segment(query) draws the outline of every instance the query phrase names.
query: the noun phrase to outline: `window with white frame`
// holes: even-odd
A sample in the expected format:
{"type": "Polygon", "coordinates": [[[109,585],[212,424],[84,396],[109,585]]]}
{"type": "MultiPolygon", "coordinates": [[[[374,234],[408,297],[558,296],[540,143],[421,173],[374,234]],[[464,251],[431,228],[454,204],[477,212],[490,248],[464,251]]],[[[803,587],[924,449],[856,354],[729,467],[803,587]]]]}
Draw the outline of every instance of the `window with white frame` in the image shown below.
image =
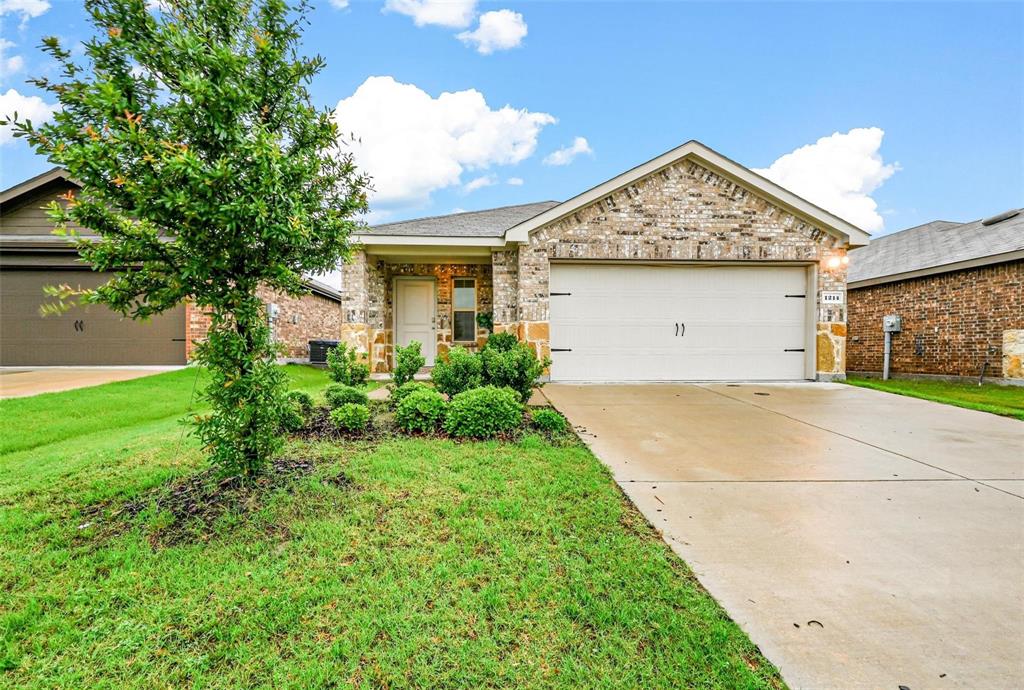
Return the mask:
{"type": "Polygon", "coordinates": [[[475,342],[476,338],[476,281],[472,278],[455,278],[453,288],[453,341],[458,342],[475,342]]]}

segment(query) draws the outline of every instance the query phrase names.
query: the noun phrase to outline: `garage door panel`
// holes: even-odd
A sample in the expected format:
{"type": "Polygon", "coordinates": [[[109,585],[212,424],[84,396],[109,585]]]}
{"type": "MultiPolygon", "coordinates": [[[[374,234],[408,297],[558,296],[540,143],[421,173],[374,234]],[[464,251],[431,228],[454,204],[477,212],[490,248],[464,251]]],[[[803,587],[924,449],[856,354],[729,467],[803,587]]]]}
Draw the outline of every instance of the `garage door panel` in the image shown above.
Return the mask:
{"type": "Polygon", "coordinates": [[[803,378],[807,332],[805,287],[806,271],[803,267],[643,266],[607,266],[556,264],[552,266],[550,312],[553,380],[575,381],[735,380],[740,379],[770,380],[803,378]]]}
{"type": "Polygon", "coordinates": [[[93,288],[109,280],[110,274],[76,271],[6,270],[0,273],[0,362],[6,366],[115,365],[185,364],[185,313],[181,306],[144,322],[134,321],[102,306],[75,307],[63,314],[43,317],[39,314],[39,306],[50,299],[43,291],[44,286],[66,283],[76,287],[93,288]]]}

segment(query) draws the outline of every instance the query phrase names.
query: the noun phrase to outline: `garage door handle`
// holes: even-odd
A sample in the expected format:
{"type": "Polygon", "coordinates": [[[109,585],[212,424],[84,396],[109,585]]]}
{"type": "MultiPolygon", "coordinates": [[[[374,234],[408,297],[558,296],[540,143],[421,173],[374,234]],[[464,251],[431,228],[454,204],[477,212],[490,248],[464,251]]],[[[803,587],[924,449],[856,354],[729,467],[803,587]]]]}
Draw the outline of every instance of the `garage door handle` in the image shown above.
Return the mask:
{"type": "Polygon", "coordinates": [[[553,297],[554,296],[571,296],[572,292],[552,292],[548,294],[553,297]]]}
{"type": "Polygon", "coordinates": [[[573,350],[570,348],[550,348],[551,353],[552,352],[569,352],[573,350]]]}
{"type": "Polygon", "coordinates": [[[805,352],[805,348],[788,348],[783,351],[787,352],[805,352]]]}
{"type": "Polygon", "coordinates": [[[785,297],[788,298],[806,298],[806,294],[786,294],[785,297]]]}

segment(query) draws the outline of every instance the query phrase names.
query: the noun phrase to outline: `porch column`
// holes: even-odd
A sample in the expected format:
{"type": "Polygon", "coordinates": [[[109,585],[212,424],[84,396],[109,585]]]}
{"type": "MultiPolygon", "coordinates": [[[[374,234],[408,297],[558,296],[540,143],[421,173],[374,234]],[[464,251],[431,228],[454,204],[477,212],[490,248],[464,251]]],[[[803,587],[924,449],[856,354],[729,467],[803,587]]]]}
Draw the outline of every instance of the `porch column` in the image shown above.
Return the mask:
{"type": "Polygon", "coordinates": [[[492,310],[495,333],[505,332],[518,333],[519,320],[518,315],[518,249],[514,246],[507,249],[492,252],[492,269],[493,301],[492,310]]]}
{"type": "Polygon", "coordinates": [[[372,372],[387,371],[387,336],[384,326],[385,279],[377,263],[362,250],[356,250],[341,268],[342,278],[342,319],[340,340],[356,350],[370,366],[372,372]]]}

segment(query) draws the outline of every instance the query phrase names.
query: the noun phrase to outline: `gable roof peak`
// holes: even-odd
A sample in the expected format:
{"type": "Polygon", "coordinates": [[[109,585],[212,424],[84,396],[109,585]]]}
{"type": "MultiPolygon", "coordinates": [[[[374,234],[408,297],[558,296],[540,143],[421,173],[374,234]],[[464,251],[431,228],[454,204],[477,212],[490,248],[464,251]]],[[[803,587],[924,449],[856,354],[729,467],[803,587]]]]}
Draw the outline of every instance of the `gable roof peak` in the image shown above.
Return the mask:
{"type": "Polygon", "coordinates": [[[719,153],[694,138],[683,144],[598,185],[552,208],[509,229],[505,235],[506,241],[525,243],[533,230],[561,219],[623,188],[687,158],[692,158],[713,172],[725,176],[760,197],[838,238],[850,246],[865,246],[871,237],[868,233],[719,153]]]}

